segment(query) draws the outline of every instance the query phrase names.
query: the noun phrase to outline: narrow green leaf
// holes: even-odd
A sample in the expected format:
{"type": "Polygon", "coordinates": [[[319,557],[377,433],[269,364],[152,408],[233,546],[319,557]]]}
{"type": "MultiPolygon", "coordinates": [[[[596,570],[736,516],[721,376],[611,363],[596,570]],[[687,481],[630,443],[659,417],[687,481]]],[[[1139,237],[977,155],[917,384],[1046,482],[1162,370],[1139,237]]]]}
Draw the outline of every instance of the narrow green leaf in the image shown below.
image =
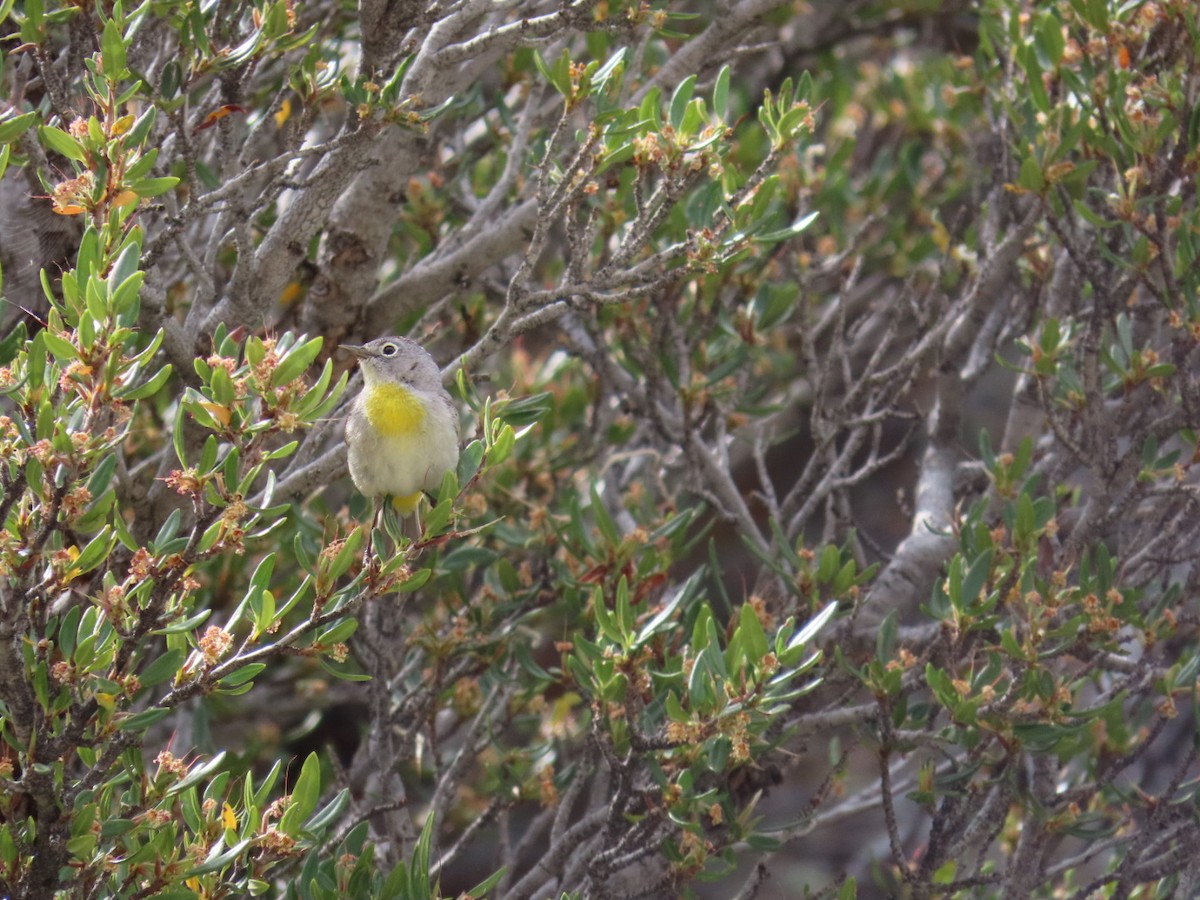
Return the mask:
{"type": "Polygon", "coordinates": [[[670,100],[668,118],[668,122],[678,131],[681,125],[687,106],[693,97],[697,76],[693,74],[687,77],[677,86],[670,100]]]}
{"type": "Polygon", "coordinates": [[[52,126],[43,125],[38,128],[40,140],[47,148],[77,162],[82,162],[87,158],[82,146],[75,138],[68,133],[52,126]]]}
{"type": "Polygon", "coordinates": [[[798,235],[808,228],[816,219],[819,215],[816,210],[799,218],[786,228],[755,235],[754,240],[760,243],[776,243],[790,239],[798,235]]]}
{"type": "Polygon", "coordinates": [[[219,684],[223,687],[235,687],[243,685],[250,681],[259,674],[266,669],[266,663],[256,662],[242,666],[220,680],[219,684]]]}
{"type": "Polygon", "coordinates": [[[429,568],[419,569],[412,573],[408,579],[392,588],[399,593],[410,593],[419,589],[427,583],[433,574],[433,570],[429,568]]]}
{"type": "Polygon", "coordinates": [[[37,113],[29,112],[0,121],[0,144],[8,144],[20,138],[25,132],[37,119],[37,113]]]}
{"type": "Polygon", "coordinates": [[[118,729],[124,731],[137,731],[144,730],[162,720],[171,714],[172,710],[163,708],[152,708],[121,719],[117,722],[118,729]]]}
{"type": "Polygon", "coordinates": [[[816,635],[828,622],[837,611],[837,601],[829,603],[816,615],[806,623],[788,643],[787,650],[791,651],[798,647],[803,646],[811,642],[816,635]]]}
{"type": "Polygon", "coordinates": [[[485,453],[485,449],[481,441],[472,440],[461,452],[457,468],[458,484],[465,484],[477,473],[485,453]]]}
{"type": "Polygon", "coordinates": [[[121,28],[115,19],[110,19],[105,22],[101,40],[101,46],[103,70],[109,81],[115,82],[124,76],[126,69],[126,55],[124,39],[121,28]]]}
{"type": "Polygon", "coordinates": [[[722,66],[715,80],[713,92],[713,107],[715,115],[722,120],[726,119],[728,107],[728,98],[731,75],[731,67],[727,64],[722,66]]]}
{"type": "Polygon", "coordinates": [[[178,648],[168,650],[163,654],[155,659],[138,674],[139,681],[142,687],[150,687],[160,683],[175,675],[186,657],[186,652],[178,648]]]}
{"type": "Polygon", "coordinates": [[[348,806],[351,798],[349,788],[343,788],[332,800],[314,814],[304,826],[304,830],[318,835],[322,830],[337,821],[348,806]]]}
{"type": "Polygon", "coordinates": [[[192,877],[222,870],[240,857],[251,842],[248,838],[234,845],[224,852],[220,852],[224,844],[220,841],[215,841],[205,862],[187,872],[185,878],[192,877]]]}
{"type": "Polygon", "coordinates": [[[1021,164],[1017,180],[1018,186],[1034,193],[1039,193],[1043,190],[1045,185],[1044,176],[1040,166],[1036,160],[1031,157],[1026,157],[1021,164]]]}
{"type": "Polygon", "coordinates": [[[964,578],[962,590],[964,604],[971,604],[976,601],[986,584],[991,573],[993,557],[993,550],[989,548],[977,556],[972,562],[964,578]]]}
{"type": "Polygon", "coordinates": [[[80,359],[79,351],[70,341],[63,337],[44,329],[41,333],[46,348],[61,362],[68,362],[80,359]]]}
{"type": "Polygon", "coordinates": [[[107,558],[117,540],[116,535],[109,526],[105,526],[85,547],[74,562],[71,568],[82,574],[92,570],[107,558]]]}
{"type": "Polygon", "coordinates": [[[638,644],[644,643],[653,635],[670,622],[683,600],[691,595],[695,588],[699,584],[702,571],[696,571],[665,600],[656,614],[643,625],[636,638],[638,644]]]}
{"type": "Polygon", "coordinates": [[[736,633],[742,640],[747,658],[753,663],[762,660],[769,652],[767,637],[756,612],[750,603],[743,603],[739,611],[739,619],[736,633]]]}
{"type": "Polygon", "coordinates": [[[139,179],[130,183],[129,188],[141,198],[147,198],[158,196],[174,189],[178,185],[180,178],[172,176],[139,179]]]}
{"type": "Polygon", "coordinates": [[[303,763],[299,777],[291,793],[291,801],[280,821],[280,832],[294,836],[298,834],[300,826],[309,818],[316,806],[320,790],[320,764],[318,754],[312,751],[303,763]]]}
{"type": "Polygon", "coordinates": [[[173,373],[173,367],[170,363],[166,364],[146,382],[126,389],[114,392],[114,398],[128,401],[146,399],[156,395],[166,384],[173,373]]]}
{"type": "Polygon", "coordinates": [[[347,618],[338,622],[316,637],[316,643],[327,646],[343,642],[355,633],[358,627],[358,621],[353,618],[347,618]]]}

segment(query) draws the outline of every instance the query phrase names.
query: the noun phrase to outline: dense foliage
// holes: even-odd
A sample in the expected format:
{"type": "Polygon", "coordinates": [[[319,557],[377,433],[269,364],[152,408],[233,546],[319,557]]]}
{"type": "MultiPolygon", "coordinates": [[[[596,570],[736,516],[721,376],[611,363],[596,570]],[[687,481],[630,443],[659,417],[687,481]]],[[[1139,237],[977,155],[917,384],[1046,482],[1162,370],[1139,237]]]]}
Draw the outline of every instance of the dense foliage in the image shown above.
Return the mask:
{"type": "Polygon", "coordinates": [[[0,0],[0,255],[5,303],[0,349],[0,896],[23,897],[796,897],[1187,897],[1200,893],[1196,692],[1200,426],[1197,170],[1200,166],[1200,24],[1189,1],[914,2],[385,2],[0,0]],[[464,414],[463,457],[411,530],[373,516],[345,477],[344,414],[359,382],[338,343],[408,333],[435,354],[464,414]]]}

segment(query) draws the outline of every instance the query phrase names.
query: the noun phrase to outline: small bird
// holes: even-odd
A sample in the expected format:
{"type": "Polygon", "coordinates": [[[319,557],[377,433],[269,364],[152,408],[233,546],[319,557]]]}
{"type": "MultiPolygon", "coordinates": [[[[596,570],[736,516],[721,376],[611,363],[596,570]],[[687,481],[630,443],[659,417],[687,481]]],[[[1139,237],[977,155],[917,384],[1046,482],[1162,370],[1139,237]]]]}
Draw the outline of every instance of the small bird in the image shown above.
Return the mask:
{"type": "Polygon", "coordinates": [[[363,389],[352,404],[346,427],[349,468],[352,480],[361,493],[372,500],[389,494],[394,508],[402,517],[415,513],[423,492],[439,490],[444,474],[456,468],[459,456],[458,412],[442,383],[438,366],[430,354],[415,341],[402,337],[382,337],[362,345],[340,345],[357,357],[363,378],[363,389]]]}

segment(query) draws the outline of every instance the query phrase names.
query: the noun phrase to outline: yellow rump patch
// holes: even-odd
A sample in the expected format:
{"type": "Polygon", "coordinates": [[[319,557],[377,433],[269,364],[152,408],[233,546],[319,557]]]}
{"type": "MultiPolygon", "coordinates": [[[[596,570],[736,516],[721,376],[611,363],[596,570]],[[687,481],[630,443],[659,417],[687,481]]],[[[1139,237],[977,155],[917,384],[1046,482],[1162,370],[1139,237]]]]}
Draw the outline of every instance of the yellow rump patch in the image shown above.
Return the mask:
{"type": "Polygon", "coordinates": [[[413,392],[402,386],[394,384],[380,384],[372,387],[365,401],[365,407],[368,421],[382,435],[392,437],[414,433],[423,424],[426,414],[425,407],[413,392]]]}
{"type": "Polygon", "coordinates": [[[391,496],[392,507],[400,514],[405,516],[410,515],[416,510],[422,496],[422,492],[418,492],[404,496],[391,496]]]}

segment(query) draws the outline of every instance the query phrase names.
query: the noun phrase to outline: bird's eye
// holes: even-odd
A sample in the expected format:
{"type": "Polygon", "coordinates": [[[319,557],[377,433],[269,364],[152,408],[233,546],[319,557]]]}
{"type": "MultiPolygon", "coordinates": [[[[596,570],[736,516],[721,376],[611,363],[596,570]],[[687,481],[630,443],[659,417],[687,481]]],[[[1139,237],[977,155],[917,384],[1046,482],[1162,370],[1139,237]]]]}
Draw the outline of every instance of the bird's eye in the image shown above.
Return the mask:
{"type": "Polygon", "coordinates": [[[397,352],[398,348],[396,344],[389,342],[382,346],[380,351],[383,356],[390,357],[394,356],[397,352]]]}

